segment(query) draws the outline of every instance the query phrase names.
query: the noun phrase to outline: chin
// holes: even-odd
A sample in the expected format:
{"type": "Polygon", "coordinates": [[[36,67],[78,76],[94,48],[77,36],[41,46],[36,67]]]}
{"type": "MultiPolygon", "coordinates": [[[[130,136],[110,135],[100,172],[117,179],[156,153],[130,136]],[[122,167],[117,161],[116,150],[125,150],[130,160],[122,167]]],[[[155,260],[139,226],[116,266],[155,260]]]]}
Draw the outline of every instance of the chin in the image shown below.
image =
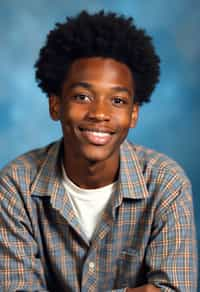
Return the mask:
{"type": "Polygon", "coordinates": [[[104,161],[108,159],[112,156],[112,152],[110,151],[106,151],[102,149],[96,149],[98,150],[91,149],[93,150],[89,149],[91,150],[87,149],[89,150],[83,152],[83,158],[84,156],[86,160],[92,162],[97,162],[104,161]]]}
{"type": "Polygon", "coordinates": [[[99,162],[104,161],[108,159],[108,156],[106,155],[101,155],[93,154],[89,154],[91,155],[86,155],[84,156],[87,161],[92,162],[99,162]]]}

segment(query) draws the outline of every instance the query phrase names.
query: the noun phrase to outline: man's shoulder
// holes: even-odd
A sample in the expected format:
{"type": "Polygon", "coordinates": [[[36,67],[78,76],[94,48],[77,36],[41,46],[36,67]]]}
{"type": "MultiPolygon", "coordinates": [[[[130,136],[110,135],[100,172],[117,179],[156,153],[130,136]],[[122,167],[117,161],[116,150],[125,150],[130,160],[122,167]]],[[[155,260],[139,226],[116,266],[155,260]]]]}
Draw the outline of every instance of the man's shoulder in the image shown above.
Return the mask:
{"type": "Polygon", "coordinates": [[[55,141],[43,147],[31,150],[19,156],[9,163],[1,170],[0,171],[0,175],[2,176],[7,174],[11,174],[13,172],[17,170],[27,172],[25,171],[37,172],[46,160],[48,159],[49,153],[52,149],[56,147],[59,142],[55,141]]]}
{"type": "Polygon", "coordinates": [[[158,177],[158,175],[166,177],[175,177],[181,182],[188,182],[189,184],[189,181],[186,174],[184,170],[179,164],[178,162],[164,154],[150,148],[148,148],[142,145],[132,144],[132,143],[128,141],[127,144],[129,150],[134,152],[135,153],[140,165],[142,172],[145,176],[158,177]]]}

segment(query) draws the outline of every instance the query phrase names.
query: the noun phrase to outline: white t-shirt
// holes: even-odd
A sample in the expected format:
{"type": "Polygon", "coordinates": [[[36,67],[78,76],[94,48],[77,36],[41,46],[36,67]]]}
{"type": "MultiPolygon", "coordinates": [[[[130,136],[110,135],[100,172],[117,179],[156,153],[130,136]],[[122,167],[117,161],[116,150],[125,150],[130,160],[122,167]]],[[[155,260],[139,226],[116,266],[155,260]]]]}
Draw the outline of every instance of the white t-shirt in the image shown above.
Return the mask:
{"type": "Polygon", "coordinates": [[[67,175],[64,168],[62,163],[63,184],[69,197],[75,212],[79,220],[81,226],[85,234],[90,241],[93,234],[101,218],[101,216],[111,196],[116,190],[117,186],[117,182],[108,185],[100,188],[94,189],[84,189],[79,187],[72,182],[67,175]]]}

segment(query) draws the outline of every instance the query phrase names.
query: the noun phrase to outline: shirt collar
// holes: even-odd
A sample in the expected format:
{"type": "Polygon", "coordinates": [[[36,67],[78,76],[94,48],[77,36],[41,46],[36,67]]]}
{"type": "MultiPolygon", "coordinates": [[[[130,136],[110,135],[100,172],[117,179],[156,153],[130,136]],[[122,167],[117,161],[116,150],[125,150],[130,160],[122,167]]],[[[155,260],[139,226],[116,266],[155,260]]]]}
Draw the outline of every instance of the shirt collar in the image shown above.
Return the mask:
{"type": "Polygon", "coordinates": [[[46,157],[41,167],[31,188],[31,193],[32,195],[43,196],[51,196],[53,191],[54,192],[62,192],[63,194],[64,189],[62,184],[61,181],[62,181],[61,168],[60,158],[62,153],[62,140],[61,140],[54,143],[47,148],[46,157]]]}
{"type": "Polygon", "coordinates": [[[123,141],[125,142],[121,145],[120,154],[120,163],[119,184],[118,189],[120,194],[125,198],[136,199],[145,199],[148,195],[149,194],[147,189],[146,184],[138,157],[133,145],[127,141],[123,141]]]}
{"type": "MultiPolygon", "coordinates": [[[[143,199],[148,196],[148,192],[145,181],[140,164],[139,160],[132,144],[126,141],[125,140],[120,149],[120,164],[119,179],[118,190],[121,195],[125,198],[136,199],[143,199]]],[[[52,200],[59,194],[63,195],[65,192],[62,182],[61,161],[62,150],[63,144],[61,140],[51,145],[47,153],[47,156],[41,168],[31,189],[31,193],[40,196],[53,196],[52,200]]]]}

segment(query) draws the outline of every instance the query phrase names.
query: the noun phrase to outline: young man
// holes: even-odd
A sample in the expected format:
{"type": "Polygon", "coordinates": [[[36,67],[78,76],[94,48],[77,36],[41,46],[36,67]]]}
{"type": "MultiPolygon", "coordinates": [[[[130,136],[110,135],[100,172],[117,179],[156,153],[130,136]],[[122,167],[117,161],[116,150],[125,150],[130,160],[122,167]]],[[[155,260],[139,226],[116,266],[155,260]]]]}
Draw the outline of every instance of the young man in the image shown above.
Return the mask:
{"type": "Polygon", "coordinates": [[[165,156],[140,146],[134,145],[125,140],[129,129],[135,127],[138,118],[139,106],[150,100],[150,96],[159,78],[159,59],[154,50],[151,39],[143,30],[137,29],[132,20],[110,13],[106,14],[102,11],[93,15],[83,12],[61,24],[57,24],[55,29],[50,32],[36,64],[36,77],[39,85],[49,98],[50,114],[53,120],[59,120],[62,127],[63,139],[44,148],[32,151],[18,158],[2,170],[0,176],[0,212],[1,216],[0,233],[0,291],[158,291],[196,291],[196,259],[195,234],[190,183],[182,170],[176,163],[165,156]]]}

